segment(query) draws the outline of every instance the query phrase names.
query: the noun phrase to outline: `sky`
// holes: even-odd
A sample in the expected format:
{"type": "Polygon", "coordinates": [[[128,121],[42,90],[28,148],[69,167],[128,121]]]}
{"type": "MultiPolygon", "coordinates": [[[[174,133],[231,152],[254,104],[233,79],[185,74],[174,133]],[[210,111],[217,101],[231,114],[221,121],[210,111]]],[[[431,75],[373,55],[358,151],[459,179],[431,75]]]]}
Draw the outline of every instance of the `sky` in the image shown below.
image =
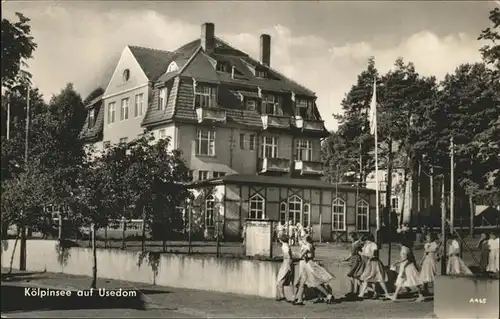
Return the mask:
{"type": "Polygon", "coordinates": [[[47,99],[56,94],[70,81],[84,97],[94,88],[106,85],[125,45],[135,45],[167,50],[172,50],[199,37],[202,22],[214,22],[216,36],[258,59],[259,37],[263,32],[271,35],[271,67],[277,70],[316,92],[318,107],[328,129],[335,129],[337,125],[331,114],[341,112],[341,101],[357,79],[358,74],[365,69],[370,56],[374,56],[379,72],[387,72],[398,57],[414,63],[417,71],[423,75],[434,75],[440,80],[460,64],[480,61],[480,43],[477,38],[481,30],[489,26],[488,14],[500,1],[341,1],[233,1],[163,1],[159,2],[149,1],[2,1],[3,18],[12,19],[15,12],[21,12],[31,19],[32,33],[38,45],[32,60],[28,61],[34,83],[47,99]]]}

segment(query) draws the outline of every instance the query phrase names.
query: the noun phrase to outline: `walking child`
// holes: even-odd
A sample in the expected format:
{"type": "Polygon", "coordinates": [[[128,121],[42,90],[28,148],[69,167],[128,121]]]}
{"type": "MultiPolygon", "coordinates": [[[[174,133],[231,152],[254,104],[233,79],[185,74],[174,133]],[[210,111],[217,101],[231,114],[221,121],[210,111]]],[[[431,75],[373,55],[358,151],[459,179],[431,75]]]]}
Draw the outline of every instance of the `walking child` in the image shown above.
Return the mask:
{"type": "Polygon", "coordinates": [[[345,300],[357,300],[357,294],[359,293],[359,289],[361,284],[358,277],[362,274],[358,271],[362,264],[362,258],[360,254],[363,246],[363,242],[356,232],[351,232],[349,236],[352,242],[351,254],[345,261],[349,263],[349,270],[347,276],[350,282],[350,290],[345,296],[345,300]]]}
{"type": "Polygon", "coordinates": [[[472,271],[468,268],[464,262],[460,257],[460,245],[457,239],[455,234],[450,234],[450,242],[448,250],[448,257],[446,273],[448,275],[473,275],[472,271]]]}
{"type": "Polygon", "coordinates": [[[288,229],[289,245],[292,246],[295,244],[297,243],[295,241],[294,243],[295,235],[295,228],[292,221],[290,220],[289,219],[288,225],[288,229]]]}
{"type": "Polygon", "coordinates": [[[366,256],[368,260],[367,260],[362,274],[359,279],[363,282],[358,296],[360,298],[364,298],[365,292],[369,284],[373,288],[374,294],[372,299],[379,299],[375,290],[377,282],[381,287],[385,293],[385,297],[389,296],[389,294],[385,283],[387,280],[387,275],[385,271],[382,263],[379,259],[377,255],[378,251],[378,245],[374,242],[374,238],[372,234],[367,234],[367,239],[364,246],[362,250],[362,254],[366,256]]]}
{"type": "Polygon", "coordinates": [[[499,239],[495,233],[491,231],[490,235],[490,239],[488,240],[489,252],[487,271],[493,273],[498,273],[499,271],[499,239]]]}
{"type": "Polygon", "coordinates": [[[436,235],[433,233],[427,233],[426,238],[426,242],[424,245],[424,255],[421,262],[420,280],[423,285],[425,293],[429,294],[428,293],[428,289],[429,283],[433,283],[437,272],[437,267],[439,248],[439,244],[437,241],[436,235]]]}
{"type": "Polygon", "coordinates": [[[416,300],[416,302],[424,301],[422,282],[421,282],[414,255],[411,249],[411,242],[406,240],[401,243],[400,260],[394,263],[391,268],[399,266],[398,276],[396,280],[396,289],[394,293],[390,298],[391,300],[396,301],[398,294],[403,287],[412,288],[417,287],[419,296],[416,300]]]}
{"type": "Polygon", "coordinates": [[[284,286],[289,285],[293,287],[293,265],[292,252],[290,247],[288,243],[288,237],[286,234],[282,234],[278,239],[281,244],[282,251],[283,255],[283,261],[281,266],[277,275],[277,290],[276,301],[282,301],[286,300],[284,290],[284,286]]]}

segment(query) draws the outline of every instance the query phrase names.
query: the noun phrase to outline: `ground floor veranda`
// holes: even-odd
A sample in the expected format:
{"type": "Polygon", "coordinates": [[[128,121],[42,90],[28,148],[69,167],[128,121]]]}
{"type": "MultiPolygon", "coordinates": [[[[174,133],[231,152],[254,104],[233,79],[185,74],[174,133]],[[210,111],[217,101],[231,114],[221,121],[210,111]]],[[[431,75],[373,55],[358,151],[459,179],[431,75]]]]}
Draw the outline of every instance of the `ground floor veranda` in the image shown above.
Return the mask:
{"type": "Polygon", "coordinates": [[[349,233],[353,231],[362,232],[375,232],[376,226],[375,191],[369,189],[330,184],[319,180],[268,176],[234,174],[215,179],[199,181],[190,185],[195,197],[189,206],[191,227],[193,231],[202,230],[209,236],[218,230],[225,239],[237,239],[241,238],[246,219],[265,219],[272,220],[276,225],[280,222],[284,224],[290,222],[295,225],[299,223],[306,227],[310,227],[314,240],[329,241],[347,241],[349,233]]]}

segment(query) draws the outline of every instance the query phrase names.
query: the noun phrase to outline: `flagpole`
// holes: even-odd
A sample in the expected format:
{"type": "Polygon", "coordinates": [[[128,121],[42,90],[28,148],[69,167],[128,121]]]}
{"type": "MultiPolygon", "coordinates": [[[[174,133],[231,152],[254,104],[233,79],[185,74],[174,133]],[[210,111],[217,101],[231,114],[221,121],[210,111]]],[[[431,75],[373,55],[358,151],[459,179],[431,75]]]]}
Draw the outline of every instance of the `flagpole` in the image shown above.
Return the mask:
{"type": "Polygon", "coordinates": [[[377,243],[380,243],[380,215],[379,211],[380,207],[379,202],[380,198],[379,197],[379,184],[378,163],[378,141],[377,116],[375,112],[374,124],[375,128],[374,136],[375,142],[375,165],[376,187],[376,235],[377,243]]]}

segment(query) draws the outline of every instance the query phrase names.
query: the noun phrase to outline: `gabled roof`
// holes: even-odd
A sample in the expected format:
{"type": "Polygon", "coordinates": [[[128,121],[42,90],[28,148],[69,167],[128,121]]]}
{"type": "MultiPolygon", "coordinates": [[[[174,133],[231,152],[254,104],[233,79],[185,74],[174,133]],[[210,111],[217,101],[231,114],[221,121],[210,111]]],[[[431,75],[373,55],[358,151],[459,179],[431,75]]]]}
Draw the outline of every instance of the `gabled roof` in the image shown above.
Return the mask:
{"type": "Polygon", "coordinates": [[[159,50],[137,46],[129,46],[128,47],[150,81],[155,81],[166,71],[171,60],[174,55],[174,53],[167,51],[159,50]]]}

